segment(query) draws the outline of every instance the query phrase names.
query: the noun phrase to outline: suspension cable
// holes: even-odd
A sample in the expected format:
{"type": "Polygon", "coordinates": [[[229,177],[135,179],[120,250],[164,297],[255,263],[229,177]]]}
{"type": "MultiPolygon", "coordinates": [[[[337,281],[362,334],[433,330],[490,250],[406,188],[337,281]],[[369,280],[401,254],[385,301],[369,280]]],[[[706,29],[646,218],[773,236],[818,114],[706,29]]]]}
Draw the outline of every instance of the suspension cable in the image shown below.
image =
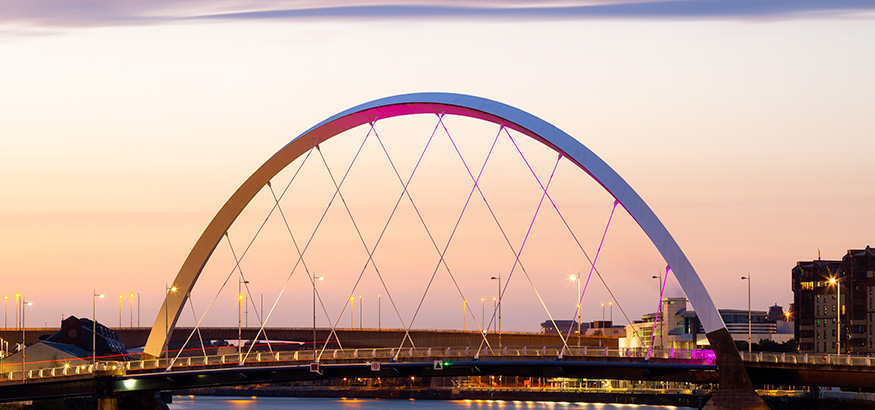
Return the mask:
{"type": "MultiPolygon", "coordinates": [[[[532,229],[545,199],[546,191],[549,187],[562,156],[559,154],[553,168],[550,177],[542,194],[527,231],[518,251],[516,252],[514,264],[510,270],[504,287],[499,294],[498,304],[500,305],[502,296],[507,288],[510,281],[517,266],[521,264],[520,258],[529,237],[532,229]]],[[[554,327],[558,329],[558,327],[553,316],[536,287],[531,277],[526,270],[522,270],[525,276],[554,327]]],[[[561,332],[558,332],[563,344],[563,350],[568,347],[566,338],[562,336],[561,332]]],[[[492,318],[490,324],[494,322],[498,308],[494,309],[492,318]]]]}
{"type": "MultiPolygon", "coordinates": [[[[410,325],[405,332],[405,336],[408,336],[413,324],[424,302],[425,298],[442,263],[452,279],[463,300],[465,299],[455,278],[446,263],[445,258],[446,253],[458,228],[473,195],[478,185],[479,180],[483,173],[500,135],[500,129],[493,142],[481,168],[478,175],[474,180],[473,185],[462,208],[443,249],[444,250],[440,250],[429,232],[429,236],[439,254],[439,259],[430,278],[412,318],[410,325]]],[[[482,325],[474,317],[474,321],[480,331],[481,336],[486,339],[482,325]]],[[[438,120],[438,125],[443,125],[442,119],[444,115],[439,115],[438,120]]],[[[423,224],[425,223],[417,208],[417,212],[423,224]]],[[[444,129],[449,137],[449,132],[444,125],[444,129]]],[[[399,349],[403,346],[404,340],[403,338],[399,349]]],[[[449,140],[452,141],[451,135],[449,140]]],[[[471,312],[472,316],[476,315],[471,312]]],[[[470,307],[467,308],[470,312],[470,307]]]]}
{"type": "MultiPolygon", "coordinates": [[[[660,313],[662,309],[662,304],[665,285],[667,283],[668,275],[669,270],[670,272],[670,267],[666,265],[666,271],[664,276],[664,280],[660,280],[660,290],[659,303],[654,322],[653,330],[651,336],[648,352],[645,358],[645,361],[649,359],[652,355],[654,338],[656,331],[657,324],[659,323],[660,313]]],[[[661,332],[664,329],[660,329],[661,332]]]]}
{"type": "MultiPolygon", "coordinates": [[[[225,287],[233,274],[239,267],[240,260],[235,257],[235,265],[229,273],[222,285],[216,293],[201,317],[201,318],[196,321],[195,327],[186,339],[186,345],[191,338],[195,330],[199,331],[200,325],[218,298],[219,295],[225,287]]],[[[275,208],[274,206],[268,213],[255,233],[240,258],[245,257],[255,240],[263,229],[275,208]]],[[[301,169],[306,162],[312,152],[312,149],[318,146],[319,141],[317,140],[304,158],[293,176],[289,182],[286,190],[296,178],[301,169]]],[[[226,231],[224,235],[228,241],[229,247],[231,244],[226,231]]],[[[178,354],[174,360],[174,361],[180,356],[178,354]]],[[[190,293],[186,293],[190,296],[190,293]]],[[[173,362],[171,361],[171,367],[173,362]]]]}
{"type": "MultiPolygon", "coordinates": [[[[516,250],[510,240],[498,219],[497,216],[486,198],[482,190],[476,182],[479,178],[475,178],[454,140],[443,122],[441,120],[441,124],[446,132],[455,150],[471,179],[475,181],[475,187],[478,192],[479,193],[503,237],[513,253],[517,254],[516,250]]],[[[483,347],[484,341],[488,347],[491,347],[484,333],[483,338],[477,353],[478,354],[483,347]]],[[[522,271],[528,273],[521,261],[520,260],[519,265],[522,271]]],[[[498,135],[503,130],[507,133],[506,129],[502,125],[498,135]]],[[[564,337],[560,334],[560,338],[565,345],[564,337]]]]}
{"type": "MultiPolygon", "coordinates": [[[[593,260],[590,272],[587,277],[586,282],[580,295],[577,304],[577,309],[576,314],[579,314],[582,308],[582,302],[591,278],[603,244],[615,211],[620,201],[615,200],[602,237],[597,251],[593,260]]],[[[570,335],[573,327],[573,323],[569,325],[568,334],[570,335]]]]}
{"type": "MultiPolygon", "coordinates": [[[[389,291],[385,284],[384,280],[376,263],[373,259],[373,252],[368,246],[354,217],[348,204],[345,199],[335,178],[324,156],[320,151],[320,156],[328,174],[334,185],[337,193],[350,219],[363,247],[368,255],[368,259],[365,268],[368,262],[374,269],[387,291],[388,294],[389,291]]],[[[347,307],[350,306],[350,298],[345,298],[344,305],[337,317],[335,321],[335,326],[339,323],[347,307]]],[[[403,326],[404,321],[396,307],[396,313],[403,326]]],[[[353,289],[350,297],[353,297],[355,288],[353,289]]],[[[391,301],[391,293],[389,297],[391,301]]]]}
{"type": "MultiPolygon", "coordinates": [[[[620,302],[615,296],[613,292],[606,282],[599,270],[584,248],[568,222],[549,193],[545,193],[548,199],[577,245],[610,295],[612,299],[616,301],[619,309],[621,313],[626,320],[628,324],[633,324],[620,302]]],[[[531,167],[529,166],[533,176],[539,185],[543,188],[543,185],[540,179],[531,167]]],[[[512,136],[508,133],[507,135],[513,143],[520,155],[524,157],[524,155],[517,145],[512,136]]],[[[633,332],[643,345],[643,340],[633,326],[633,332]]],[[[525,164],[529,165],[527,160],[525,164]]]]}

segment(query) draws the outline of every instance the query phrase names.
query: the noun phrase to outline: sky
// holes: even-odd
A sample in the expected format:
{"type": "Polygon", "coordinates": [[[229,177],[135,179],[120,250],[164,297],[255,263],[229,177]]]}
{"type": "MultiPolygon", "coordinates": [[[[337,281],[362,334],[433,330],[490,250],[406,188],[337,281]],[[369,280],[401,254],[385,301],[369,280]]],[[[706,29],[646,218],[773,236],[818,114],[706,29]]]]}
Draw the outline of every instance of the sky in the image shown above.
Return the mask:
{"type": "MultiPolygon", "coordinates": [[[[863,1],[630,1],[332,2],[149,1],[0,1],[0,276],[3,295],[25,294],[28,325],[56,325],[63,315],[96,316],[111,326],[152,325],[164,293],[195,241],[223,203],[258,166],[296,136],[327,117],[361,103],[396,94],[437,91],[468,94],[500,101],[542,118],[573,136],[612,166],[647,202],[679,243],[720,308],[747,309],[747,284],[739,278],[750,275],[752,308],[791,304],[790,270],[799,260],[840,259],[848,249],[869,246],[875,223],[869,216],[875,196],[871,181],[875,101],[873,4],[863,1]],[[108,296],[95,302],[94,291],[108,296]],[[139,295],[132,309],[129,294],[139,295]]],[[[347,295],[356,297],[354,324],[399,327],[402,323],[427,328],[472,328],[483,316],[497,283],[488,279],[499,272],[507,283],[503,328],[531,332],[551,313],[558,318],[572,317],[578,293],[568,275],[590,274],[579,248],[594,256],[614,201],[585,175],[540,145],[511,134],[543,182],[557,166],[551,191],[560,213],[547,204],[539,212],[522,257],[523,272],[477,192],[447,253],[448,271],[440,266],[428,234],[433,231],[437,248],[445,244],[472,184],[447,136],[453,136],[471,169],[481,167],[498,126],[448,117],[411,182],[410,192],[426,219],[426,229],[405,197],[371,263],[342,203],[334,202],[305,259],[317,276],[325,307],[318,320],[348,326],[347,295]],[[435,279],[420,313],[414,314],[432,273],[435,279]],[[579,247],[558,215],[571,221],[579,247]]],[[[301,162],[301,172],[281,206],[298,241],[308,238],[335,189],[326,170],[340,178],[361,144],[363,155],[342,190],[368,247],[373,246],[399,194],[399,181],[366,126],[333,139],[277,177],[274,188],[285,187],[301,162]]],[[[655,249],[620,206],[613,217],[597,267],[583,300],[583,320],[602,319],[601,303],[618,302],[612,318],[618,322],[655,310],[658,285],[650,278],[665,269],[655,249]]],[[[289,276],[295,257],[283,219],[274,212],[263,236],[242,264],[249,283],[250,325],[263,304],[267,313],[282,292],[269,324],[306,327],[312,319],[312,287],[302,267],[289,276]]],[[[507,135],[501,134],[481,185],[515,247],[523,240],[542,193],[507,135]]],[[[208,312],[202,324],[236,326],[238,274],[231,246],[221,243],[192,295],[195,313],[184,312],[183,322],[208,312]]],[[[439,125],[434,118],[380,120],[375,127],[405,179],[410,174],[430,133],[439,125]]],[[[228,233],[235,253],[242,252],[273,203],[265,190],[228,233]]],[[[670,278],[666,295],[683,296],[680,287],[670,278]]],[[[14,302],[8,302],[5,322],[15,324],[14,302]]]]}

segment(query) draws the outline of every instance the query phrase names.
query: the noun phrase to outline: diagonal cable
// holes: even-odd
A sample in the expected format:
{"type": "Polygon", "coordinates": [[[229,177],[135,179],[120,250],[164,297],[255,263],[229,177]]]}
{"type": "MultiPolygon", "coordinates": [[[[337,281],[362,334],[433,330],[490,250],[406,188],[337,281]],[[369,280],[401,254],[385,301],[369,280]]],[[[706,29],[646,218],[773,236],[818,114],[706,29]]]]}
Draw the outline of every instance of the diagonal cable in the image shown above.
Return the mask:
{"type": "MultiPolygon", "coordinates": [[[[477,190],[494,220],[502,235],[511,250],[515,255],[517,254],[516,250],[510,240],[492,208],[479,185],[475,184],[477,190]]],[[[444,129],[449,137],[452,144],[470,177],[474,180],[477,180],[474,176],[452,137],[445,125],[441,122],[444,129]]],[[[489,344],[484,334],[484,340],[481,344],[478,353],[483,346],[484,341],[488,346],[489,344]]],[[[521,261],[519,264],[522,271],[528,275],[524,266],[521,261]]],[[[563,344],[566,344],[564,338],[560,333],[560,337],[563,341],[563,344]]],[[[502,126],[499,132],[503,130],[507,133],[506,129],[502,126]]],[[[505,289],[508,287],[505,284],[505,289]]]]}
{"type": "MultiPolygon", "coordinates": [[[[334,185],[341,202],[344,206],[356,232],[368,256],[368,261],[373,267],[385,289],[386,287],[385,282],[382,275],[373,258],[373,252],[368,246],[354,217],[349,206],[340,190],[340,186],[334,176],[322,152],[320,150],[320,156],[325,167],[334,185]]],[[[335,326],[339,323],[347,307],[350,306],[350,299],[346,298],[344,305],[335,322],[335,326]]],[[[396,313],[399,319],[404,326],[404,321],[396,307],[396,313]]],[[[353,292],[351,295],[354,295],[354,287],[353,292]]]]}
{"type": "MultiPolygon", "coordinates": [[[[445,256],[448,249],[464,215],[475,191],[478,187],[479,180],[483,173],[500,135],[500,129],[492,144],[485,160],[477,176],[474,180],[473,185],[467,197],[466,201],[448,238],[443,250],[439,250],[435,241],[430,233],[428,234],[439,253],[439,259],[413,316],[409,327],[405,330],[405,337],[408,337],[411,328],[419,312],[427,294],[432,284],[437,272],[442,264],[446,268],[458,290],[464,299],[460,289],[448,266],[446,265],[445,256]]],[[[488,345],[482,326],[474,316],[474,320],[480,330],[480,333],[488,345]]],[[[439,125],[443,125],[442,116],[439,116],[439,125]]],[[[417,211],[423,224],[425,224],[419,211],[417,211]]],[[[448,135],[450,134],[444,125],[444,129],[448,135]]],[[[404,340],[403,338],[399,349],[403,346],[404,340]]],[[[450,137],[451,142],[453,137],[450,137]]]]}
{"type": "MultiPolygon", "coordinates": [[[[577,245],[610,295],[613,300],[617,302],[618,308],[628,323],[632,323],[620,302],[615,296],[598,269],[593,261],[585,250],[577,236],[549,193],[546,193],[548,199],[577,245]]],[[[512,141],[517,151],[524,160],[529,168],[533,176],[539,185],[543,188],[543,184],[529,164],[524,155],[509,132],[506,131],[509,139],[512,141]]],[[[633,331],[638,339],[643,343],[643,341],[637,331],[633,327],[633,331]]]]}
{"type": "MultiPolygon", "coordinates": [[[[497,308],[500,304],[503,296],[518,264],[522,268],[520,258],[530,235],[532,229],[545,199],[546,194],[562,156],[559,154],[553,168],[550,177],[545,187],[524,238],[519,249],[515,254],[515,260],[513,265],[509,272],[507,280],[504,287],[499,294],[498,304],[494,310],[490,323],[491,325],[495,320],[497,312],[497,308]]],[[[555,329],[557,325],[554,318],[536,287],[531,277],[526,270],[521,269],[537,297],[548,316],[555,329]]],[[[567,341],[560,331],[559,335],[563,343],[563,349],[567,348],[567,341]]]]}
{"type": "MultiPolygon", "coordinates": [[[[233,274],[239,267],[239,260],[236,260],[235,265],[229,273],[222,285],[216,293],[207,308],[204,312],[200,319],[196,321],[195,327],[189,335],[186,342],[191,339],[195,330],[199,331],[200,325],[202,321],[208,313],[216,301],[219,295],[227,284],[233,274]]],[[[245,256],[260,233],[266,224],[275,208],[274,206],[268,213],[255,233],[241,256],[241,258],[245,256]]],[[[304,158],[293,176],[290,180],[286,188],[287,189],[296,178],[312,152],[312,147],[304,158]]],[[[314,144],[314,148],[318,145],[318,139],[314,144]]],[[[226,240],[227,238],[227,232],[225,232],[226,240]]],[[[230,239],[227,240],[230,246],[230,239]]],[[[172,366],[173,361],[171,361],[172,366]]]]}

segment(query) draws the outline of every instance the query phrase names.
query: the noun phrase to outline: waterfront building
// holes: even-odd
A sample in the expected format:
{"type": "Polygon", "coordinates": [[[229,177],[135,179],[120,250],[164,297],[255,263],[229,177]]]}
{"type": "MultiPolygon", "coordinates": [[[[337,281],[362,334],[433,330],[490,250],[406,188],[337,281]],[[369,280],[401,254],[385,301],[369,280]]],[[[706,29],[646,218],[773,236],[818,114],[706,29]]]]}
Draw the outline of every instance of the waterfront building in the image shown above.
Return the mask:
{"type": "Polygon", "coordinates": [[[864,249],[849,249],[841,260],[829,260],[799,261],[791,272],[792,287],[794,294],[794,308],[791,314],[796,317],[795,335],[798,341],[800,352],[829,354],[834,353],[842,353],[867,355],[875,353],[875,276],[875,251],[868,246],[864,249]]]}
{"type": "MultiPolygon", "coordinates": [[[[652,344],[653,348],[676,349],[707,349],[710,345],[694,310],[687,310],[687,302],[685,298],[664,298],[662,302],[662,308],[658,318],[655,312],[643,315],[641,320],[625,327],[626,334],[620,341],[620,348],[649,348],[652,344]]],[[[766,311],[756,310],[750,311],[750,323],[747,309],[717,309],[721,316],[734,341],[748,342],[750,328],[750,339],[754,343],[766,340],[783,343],[793,338],[793,323],[787,321],[788,317],[784,315],[782,307],[777,304],[769,308],[773,317],[778,316],[781,320],[770,320],[766,311]]]]}

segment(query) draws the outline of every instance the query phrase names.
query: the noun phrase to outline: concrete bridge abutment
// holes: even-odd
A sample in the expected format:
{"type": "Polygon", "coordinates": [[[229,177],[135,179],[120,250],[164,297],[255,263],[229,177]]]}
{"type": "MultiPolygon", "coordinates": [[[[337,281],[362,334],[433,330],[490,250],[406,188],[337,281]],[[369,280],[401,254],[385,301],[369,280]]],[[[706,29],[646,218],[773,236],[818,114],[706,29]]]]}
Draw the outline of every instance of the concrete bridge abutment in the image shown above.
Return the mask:
{"type": "Polygon", "coordinates": [[[703,408],[703,410],[769,410],[768,406],[755,390],[739,353],[729,332],[726,328],[722,328],[707,334],[711,347],[715,352],[719,373],[719,381],[720,387],[703,408]]]}

